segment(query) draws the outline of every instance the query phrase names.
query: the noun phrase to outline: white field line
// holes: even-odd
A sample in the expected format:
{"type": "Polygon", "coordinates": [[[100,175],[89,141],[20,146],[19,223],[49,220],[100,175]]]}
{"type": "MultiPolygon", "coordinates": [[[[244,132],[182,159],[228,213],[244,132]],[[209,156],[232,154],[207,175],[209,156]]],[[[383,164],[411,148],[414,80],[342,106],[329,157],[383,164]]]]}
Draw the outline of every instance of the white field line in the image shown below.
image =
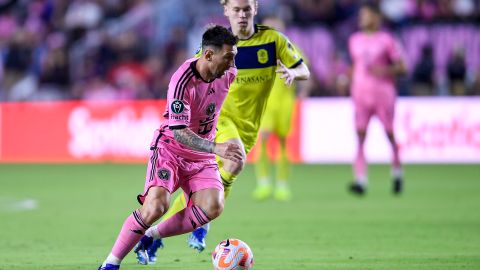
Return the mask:
{"type": "Polygon", "coordinates": [[[34,210],[38,208],[38,201],[34,199],[29,198],[25,199],[20,199],[10,198],[0,197],[0,212],[14,212],[27,211],[34,210]]]}

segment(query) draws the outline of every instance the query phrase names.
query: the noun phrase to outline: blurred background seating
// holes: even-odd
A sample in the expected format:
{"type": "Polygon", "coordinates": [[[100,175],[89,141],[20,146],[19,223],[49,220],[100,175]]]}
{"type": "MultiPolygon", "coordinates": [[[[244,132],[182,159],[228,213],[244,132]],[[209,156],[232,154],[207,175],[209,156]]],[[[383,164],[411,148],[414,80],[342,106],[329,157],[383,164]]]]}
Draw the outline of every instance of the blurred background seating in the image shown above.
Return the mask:
{"type": "MultiPolygon", "coordinates": [[[[0,2],[0,101],[86,99],[95,100],[149,99],[165,97],[168,81],[179,61],[193,55],[200,42],[198,33],[209,23],[227,24],[221,5],[215,0],[164,0],[160,1],[146,0],[5,0],[0,2]]],[[[385,19],[386,30],[394,32],[404,47],[410,75],[399,81],[399,91],[401,96],[417,96],[480,95],[480,1],[468,0],[377,0],[385,19]]],[[[361,1],[345,0],[261,0],[259,19],[265,16],[274,15],[283,19],[288,25],[287,34],[306,53],[313,73],[313,87],[312,96],[349,96],[349,61],[346,50],[347,37],[356,30],[356,15],[361,1]]]]}

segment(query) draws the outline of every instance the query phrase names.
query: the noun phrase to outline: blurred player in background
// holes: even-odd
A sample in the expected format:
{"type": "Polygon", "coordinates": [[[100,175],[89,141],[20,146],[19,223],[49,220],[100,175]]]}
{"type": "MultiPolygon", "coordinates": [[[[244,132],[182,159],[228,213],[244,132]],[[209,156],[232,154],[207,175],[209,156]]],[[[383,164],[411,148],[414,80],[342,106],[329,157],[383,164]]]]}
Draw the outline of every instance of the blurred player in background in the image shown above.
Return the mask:
{"type": "Polygon", "coordinates": [[[155,133],[151,146],[150,161],[148,165],[144,193],[138,196],[138,200],[142,207],[134,211],[125,221],[111,252],[98,270],[115,270],[120,268],[121,261],[142,237],[135,252],[142,255],[144,265],[148,262],[145,246],[151,246],[154,237],[163,238],[189,232],[219,216],[223,209],[224,194],[215,155],[238,163],[243,157],[243,151],[238,144],[228,142],[222,143],[214,143],[216,126],[221,106],[236,75],[235,60],[237,38],[227,29],[221,26],[216,26],[206,30],[202,39],[203,56],[185,61],[173,75],[169,85],[167,98],[166,119],[155,133]],[[181,187],[189,199],[189,206],[178,212],[170,218],[150,228],[146,237],[142,238],[147,229],[169,209],[171,193],[181,187]]]}
{"type": "MultiPolygon", "coordinates": [[[[286,146],[286,138],[289,133],[292,119],[292,114],[295,104],[296,82],[291,85],[287,85],[278,73],[270,94],[262,121],[260,131],[260,137],[258,141],[259,157],[256,164],[257,182],[257,186],[253,193],[253,197],[257,200],[264,200],[270,197],[273,191],[274,198],[280,201],[287,201],[291,199],[291,192],[287,182],[289,174],[289,163],[286,146]],[[267,141],[273,135],[278,138],[279,146],[278,160],[276,164],[276,177],[275,190],[273,190],[270,173],[269,159],[267,151],[267,141]]],[[[278,17],[271,16],[264,18],[262,25],[269,26],[281,32],[285,31],[285,23],[278,17]]],[[[300,87],[299,97],[303,98],[308,96],[308,88],[304,85],[306,87],[300,87]]]]}
{"type": "Polygon", "coordinates": [[[361,31],[353,34],[349,40],[349,49],[353,65],[353,75],[351,93],[355,109],[355,127],[358,140],[358,145],[356,157],[353,167],[355,180],[349,187],[352,192],[360,195],[365,193],[368,180],[367,173],[367,165],[364,150],[364,145],[369,121],[373,115],[377,116],[384,128],[392,148],[393,156],[392,166],[393,192],[397,194],[401,193],[403,184],[403,175],[398,146],[395,139],[393,126],[396,95],[395,82],[395,76],[406,74],[406,67],[403,59],[402,50],[391,34],[380,31],[381,17],[378,7],[370,4],[364,4],[359,11],[359,24],[361,31]]]}
{"type": "MultiPolygon", "coordinates": [[[[243,151],[242,159],[238,162],[218,157],[219,169],[225,192],[225,197],[227,197],[237,176],[243,169],[248,152],[252,149],[257,139],[259,128],[269,95],[276,76],[276,72],[281,74],[280,78],[289,86],[296,80],[307,80],[310,74],[309,70],[303,61],[299,53],[284,35],[274,29],[261,25],[254,24],[254,18],[257,13],[258,7],[258,0],[219,0],[224,8],[224,15],[228,18],[233,34],[238,37],[238,53],[235,59],[235,63],[238,70],[238,75],[231,87],[222,109],[218,123],[218,129],[215,141],[219,143],[233,143],[239,146],[243,151]]],[[[200,251],[205,249],[205,238],[210,226],[206,224],[192,233],[188,240],[189,246],[200,251]]],[[[186,201],[184,196],[177,196],[167,216],[186,207],[186,201]]],[[[155,256],[156,249],[150,249],[149,254],[155,256]]]]}

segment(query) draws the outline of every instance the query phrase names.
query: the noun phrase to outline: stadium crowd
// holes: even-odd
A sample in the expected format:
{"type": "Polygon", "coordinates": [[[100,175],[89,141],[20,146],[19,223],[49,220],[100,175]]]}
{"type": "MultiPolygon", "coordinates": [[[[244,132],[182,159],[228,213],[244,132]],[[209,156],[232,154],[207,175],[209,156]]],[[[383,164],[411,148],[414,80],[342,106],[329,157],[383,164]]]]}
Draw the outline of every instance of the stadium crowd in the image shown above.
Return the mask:
{"type": "MultiPolygon", "coordinates": [[[[218,0],[74,0],[70,1],[54,0],[0,0],[0,101],[48,100],[67,99],[105,100],[164,98],[171,75],[179,63],[193,54],[200,41],[195,38],[208,22],[227,24],[218,0]]],[[[377,0],[385,20],[385,28],[394,32],[405,48],[409,75],[399,80],[399,95],[480,95],[480,0],[377,0]]],[[[269,16],[278,16],[289,24],[288,34],[303,51],[312,66],[313,80],[311,96],[349,96],[349,58],[346,48],[348,36],[356,30],[357,12],[361,1],[351,0],[260,0],[260,19],[269,16]]]]}

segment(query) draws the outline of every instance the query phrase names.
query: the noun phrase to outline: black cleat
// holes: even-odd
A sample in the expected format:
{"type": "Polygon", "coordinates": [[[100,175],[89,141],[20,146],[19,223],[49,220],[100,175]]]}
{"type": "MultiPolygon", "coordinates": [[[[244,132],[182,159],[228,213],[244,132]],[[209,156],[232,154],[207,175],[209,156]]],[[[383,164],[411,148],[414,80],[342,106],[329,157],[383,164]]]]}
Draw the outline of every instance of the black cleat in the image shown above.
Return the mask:
{"type": "Polygon", "coordinates": [[[349,191],[357,195],[362,196],[366,191],[365,187],[355,182],[352,182],[349,187],[349,191]]]}
{"type": "Polygon", "coordinates": [[[403,179],[399,177],[398,177],[394,179],[392,188],[392,192],[396,195],[398,195],[402,193],[403,189],[403,179]]]}

